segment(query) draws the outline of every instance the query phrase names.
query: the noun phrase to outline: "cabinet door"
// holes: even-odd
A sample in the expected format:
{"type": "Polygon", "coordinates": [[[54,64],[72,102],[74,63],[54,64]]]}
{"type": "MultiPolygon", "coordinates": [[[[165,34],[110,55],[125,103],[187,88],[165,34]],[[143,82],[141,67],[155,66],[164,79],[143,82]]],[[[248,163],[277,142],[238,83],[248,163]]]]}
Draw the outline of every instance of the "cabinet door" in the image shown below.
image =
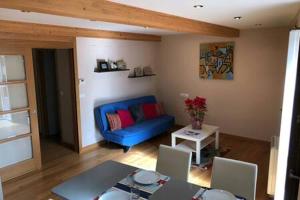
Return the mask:
{"type": "Polygon", "coordinates": [[[0,53],[0,176],[4,181],[12,178],[40,168],[41,164],[40,146],[37,120],[36,103],[34,79],[31,49],[0,48],[0,53]]]}

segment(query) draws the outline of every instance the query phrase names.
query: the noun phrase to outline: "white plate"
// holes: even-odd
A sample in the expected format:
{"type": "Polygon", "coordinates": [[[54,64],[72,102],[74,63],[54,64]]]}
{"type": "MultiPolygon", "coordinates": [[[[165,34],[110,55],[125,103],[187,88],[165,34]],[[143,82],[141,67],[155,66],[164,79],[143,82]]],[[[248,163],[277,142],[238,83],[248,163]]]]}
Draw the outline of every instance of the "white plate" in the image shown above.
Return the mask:
{"type": "Polygon", "coordinates": [[[211,190],[207,190],[203,195],[203,200],[236,200],[236,197],[232,194],[229,192],[223,190],[213,189],[211,190]]]}
{"type": "Polygon", "coordinates": [[[140,184],[146,185],[150,185],[155,183],[159,181],[160,180],[160,176],[159,173],[152,171],[142,170],[137,173],[133,175],[133,180],[136,182],[140,184]]]}
{"type": "Polygon", "coordinates": [[[124,192],[119,191],[115,190],[116,191],[110,191],[106,193],[105,193],[101,196],[99,200],[130,200],[130,195],[124,192]]]}

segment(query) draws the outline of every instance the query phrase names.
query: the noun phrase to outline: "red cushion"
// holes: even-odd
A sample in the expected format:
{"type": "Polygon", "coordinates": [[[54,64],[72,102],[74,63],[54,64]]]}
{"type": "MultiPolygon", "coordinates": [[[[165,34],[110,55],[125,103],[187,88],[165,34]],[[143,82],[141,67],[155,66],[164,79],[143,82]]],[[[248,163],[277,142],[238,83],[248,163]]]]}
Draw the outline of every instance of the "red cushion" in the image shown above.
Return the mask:
{"type": "Polygon", "coordinates": [[[152,119],[157,117],[158,115],[156,107],[156,104],[143,104],[143,108],[145,119],[152,119]]]}
{"type": "Polygon", "coordinates": [[[121,124],[122,128],[126,128],[126,127],[134,125],[134,121],[132,117],[130,112],[127,110],[118,110],[117,112],[120,118],[121,122],[121,124]]]}

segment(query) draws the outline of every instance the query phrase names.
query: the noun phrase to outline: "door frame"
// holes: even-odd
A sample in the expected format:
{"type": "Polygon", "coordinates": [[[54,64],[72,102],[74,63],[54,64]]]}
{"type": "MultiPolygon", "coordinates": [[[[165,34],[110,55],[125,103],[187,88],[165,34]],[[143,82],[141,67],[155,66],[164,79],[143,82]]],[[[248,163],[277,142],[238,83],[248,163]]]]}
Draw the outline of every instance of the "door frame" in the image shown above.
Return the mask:
{"type": "Polygon", "coordinates": [[[292,123],[293,113],[294,99],[296,86],[298,62],[299,51],[300,39],[300,30],[291,30],[289,36],[289,42],[287,62],[285,78],[284,89],[283,104],[282,108],[281,125],[280,132],[279,145],[277,165],[276,182],[274,200],[280,200],[284,199],[285,193],[285,185],[286,185],[288,157],[290,142],[292,123]]]}
{"type": "MultiPolygon", "coordinates": [[[[298,52],[298,59],[296,77],[296,84],[295,88],[294,101],[292,117],[291,130],[289,148],[287,163],[286,177],[285,190],[285,199],[290,200],[294,199],[294,200],[298,199],[299,184],[300,165],[300,156],[299,152],[300,148],[300,134],[299,136],[300,128],[300,93],[300,70],[299,66],[300,62],[300,52],[298,52]]],[[[298,45],[299,45],[300,48],[300,42],[298,45]]]]}
{"type": "MultiPolygon", "coordinates": [[[[77,126],[77,136],[75,142],[77,141],[77,145],[75,145],[75,151],[78,153],[82,153],[82,136],[81,123],[80,104],[79,83],[78,72],[77,57],[76,42],[76,38],[73,37],[63,38],[66,41],[62,41],[62,38],[57,38],[60,40],[55,40],[55,38],[50,37],[46,37],[42,38],[37,36],[37,40],[28,40],[20,39],[17,37],[14,39],[12,39],[11,35],[7,34],[7,39],[4,39],[5,33],[0,40],[1,45],[0,50],[8,49],[17,48],[25,49],[30,56],[31,64],[31,70],[33,70],[32,58],[32,48],[38,48],[42,49],[44,48],[51,49],[49,48],[58,49],[73,49],[73,63],[74,77],[75,87],[74,85],[76,99],[75,106],[76,110],[77,126]]],[[[36,169],[40,169],[42,167],[41,160],[41,151],[35,153],[40,156],[36,164],[36,169]]],[[[39,134],[35,139],[37,144],[40,148],[40,143],[39,134]]],[[[34,85],[34,75],[31,79],[34,85]]],[[[36,108],[36,97],[34,97],[35,103],[36,108]]],[[[33,87],[34,91],[35,93],[35,87],[33,87]]],[[[18,176],[20,175],[15,175],[18,176]]]]}
{"type": "MultiPolygon", "coordinates": [[[[78,128],[77,110],[77,106],[76,102],[78,101],[76,98],[75,70],[74,63],[74,49],[72,48],[62,48],[64,47],[56,48],[49,48],[43,47],[45,48],[32,48],[32,50],[34,57],[34,61],[33,66],[35,74],[36,83],[37,105],[39,109],[40,107],[41,112],[38,112],[38,116],[40,119],[40,123],[44,123],[47,130],[46,132],[46,136],[49,135],[48,128],[47,116],[45,113],[48,111],[44,101],[40,98],[45,96],[45,90],[43,82],[45,81],[43,75],[43,71],[42,73],[43,68],[39,68],[38,65],[40,65],[40,57],[38,57],[40,51],[45,50],[51,51],[55,52],[55,49],[59,49],[68,50],[69,52],[69,58],[65,58],[69,60],[70,66],[68,66],[71,74],[70,79],[71,84],[72,108],[72,117],[73,125],[73,130],[75,131],[73,134],[74,141],[74,145],[69,144],[62,141],[60,141],[60,144],[65,146],[77,152],[79,152],[79,147],[78,128]],[[42,88],[37,88],[37,87],[41,87],[42,88]],[[40,76],[40,78],[38,77],[36,76],[40,76]]],[[[61,111],[59,105],[58,108],[58,116],[60,119],[60,114],[59,114],[61,111]]],[[[56,66],[56,59],[55,61],[54,60],[56,66]]],[[[61,128],[61,123],[60,126],[61,128]]]]}

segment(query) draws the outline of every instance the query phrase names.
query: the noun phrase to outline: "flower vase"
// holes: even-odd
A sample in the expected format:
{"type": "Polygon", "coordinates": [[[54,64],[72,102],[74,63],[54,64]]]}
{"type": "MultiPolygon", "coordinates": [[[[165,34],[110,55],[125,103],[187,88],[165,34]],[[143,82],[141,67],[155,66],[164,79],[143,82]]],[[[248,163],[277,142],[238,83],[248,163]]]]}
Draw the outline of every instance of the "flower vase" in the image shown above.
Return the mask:
{"type": "Polygon", "coordinates": [[[200,119],[193,119],[192,117],[191,121],[192,129],[199,130],[201,130],[202,129],[203,119],[198,120],[200,119]]]}

